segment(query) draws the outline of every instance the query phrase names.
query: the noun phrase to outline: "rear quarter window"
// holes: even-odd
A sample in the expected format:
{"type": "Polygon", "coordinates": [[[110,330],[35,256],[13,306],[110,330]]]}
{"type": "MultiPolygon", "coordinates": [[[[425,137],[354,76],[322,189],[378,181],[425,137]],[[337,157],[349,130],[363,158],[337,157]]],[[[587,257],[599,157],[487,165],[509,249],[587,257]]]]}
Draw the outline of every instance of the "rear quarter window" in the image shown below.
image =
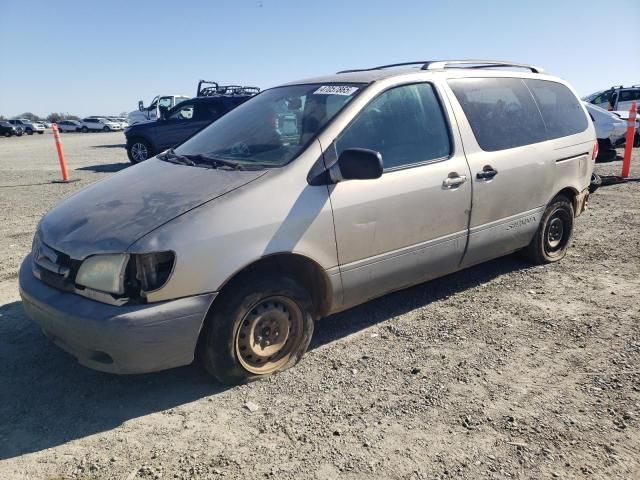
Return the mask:
{"type": "Polygon", "coordinates": [[[575,95],[564,85],[551,81],[526,79],[524,82],[531,91],[540,110],[546,127],[547,135],[547,139],[554,139],[579,133],[585,131],[588,125],[587,119],[583,109],[575,95]]]}

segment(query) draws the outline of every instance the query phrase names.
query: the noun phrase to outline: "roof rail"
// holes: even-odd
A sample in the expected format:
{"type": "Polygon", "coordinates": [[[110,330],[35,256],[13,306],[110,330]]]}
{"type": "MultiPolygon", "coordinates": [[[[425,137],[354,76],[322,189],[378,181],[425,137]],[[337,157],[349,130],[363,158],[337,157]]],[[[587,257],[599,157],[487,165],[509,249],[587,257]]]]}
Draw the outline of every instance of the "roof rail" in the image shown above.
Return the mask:
{"type": "Polygon", "coordinates": [[[450,66],[461,68],[489,68],[510,67],[527,69],[534,73],[544,73],[544,69],[531,65],[507,61],[487,60],[479,60],[474,59],[470,60],[450,60],[424,61],[406,62],[386,65],[370,68],[345,70],[337,72],[338,74],[368,71],[404,66],[421,65],[421,70],[443,70],[450,66]]]}

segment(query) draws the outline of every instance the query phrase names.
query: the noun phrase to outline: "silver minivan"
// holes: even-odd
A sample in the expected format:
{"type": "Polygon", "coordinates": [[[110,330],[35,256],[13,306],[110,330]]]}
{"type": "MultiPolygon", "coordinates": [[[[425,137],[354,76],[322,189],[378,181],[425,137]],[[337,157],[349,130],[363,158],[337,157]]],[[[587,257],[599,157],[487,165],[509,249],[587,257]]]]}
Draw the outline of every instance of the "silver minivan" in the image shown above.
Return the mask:
{"type": "Polygon", "coordinates": [[[290,83],[261,92],[180,145],[75,193],[50,210],[39,223],[31,251],[21,266],[19,280],[24,309],[50,339],[90,368],[117,373],[148,372],[188,364],[198,355],[208,371],[224,383],[239,383],[280,371],[298,362],[309,345],[316,320],[379,296],[514,252],[520,252],[537,265],[563,259],[572,235],[574,218],[585,209],[596,141],[594,127],[574,91],[565,81],[544,74],[539,68],[506,62],[472,60],[402,64],[352,71],[290,83]]]}

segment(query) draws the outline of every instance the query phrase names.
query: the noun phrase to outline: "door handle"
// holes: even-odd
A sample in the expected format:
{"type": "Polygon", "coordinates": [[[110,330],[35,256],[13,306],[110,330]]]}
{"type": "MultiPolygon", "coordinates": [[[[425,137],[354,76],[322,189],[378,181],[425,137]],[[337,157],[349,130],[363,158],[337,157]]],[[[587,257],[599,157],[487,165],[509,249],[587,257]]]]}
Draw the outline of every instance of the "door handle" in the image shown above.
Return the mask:
{"type": "Polygon", "coordinates": [[[488,180],[489,180],[495,177],[498,173],[498,171],[491,166],[486,164],[481,172],[477,172],[476,177],[477,179],[488,180]]]}
{"type": "Polygon", "coordinates": [[[443,187],[446,188],[452,188],[461,185],[467,181],[467,176],[463,175],[458,175],[455,173],[451,173],[449,177],[445,178],[443,182],[443,187]]]}

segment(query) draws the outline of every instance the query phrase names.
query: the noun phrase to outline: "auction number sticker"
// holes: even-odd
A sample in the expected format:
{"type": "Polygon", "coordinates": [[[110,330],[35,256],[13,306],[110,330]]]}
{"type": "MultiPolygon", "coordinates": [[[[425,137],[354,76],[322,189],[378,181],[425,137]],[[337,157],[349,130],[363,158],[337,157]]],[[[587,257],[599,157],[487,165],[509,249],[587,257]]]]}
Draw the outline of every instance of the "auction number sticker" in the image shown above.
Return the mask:
{"type": "Polygon", "coordinates": [[[338,95],[349,96],[358,90],[358,87],[351,86],[345,85],[328,85],[326,86],[322,86],[315,91],[314,94],[329,95],[338,95]]]}

